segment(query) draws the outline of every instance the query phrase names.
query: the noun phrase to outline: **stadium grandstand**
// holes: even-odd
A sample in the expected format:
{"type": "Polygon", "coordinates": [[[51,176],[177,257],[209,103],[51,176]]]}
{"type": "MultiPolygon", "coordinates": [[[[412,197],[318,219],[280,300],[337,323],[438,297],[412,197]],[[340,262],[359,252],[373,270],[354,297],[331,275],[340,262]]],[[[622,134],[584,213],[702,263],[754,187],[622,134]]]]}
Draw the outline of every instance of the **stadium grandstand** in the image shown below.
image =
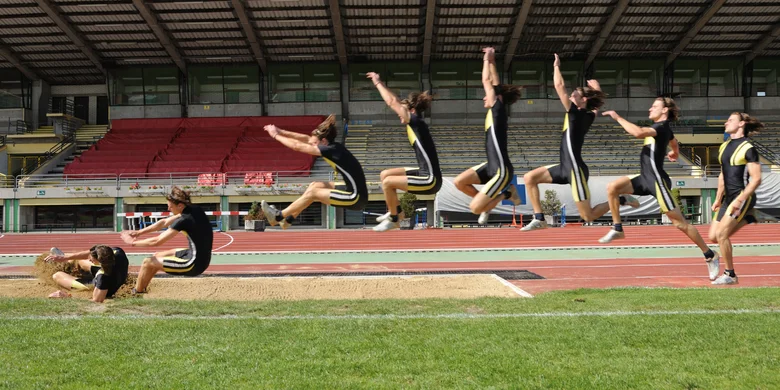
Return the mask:
{"type": "MultiPolygon", "coordinates": [[[[429,90],[435,98],[426,116],[439,152],[445,185],[439,195],[418,195],[416,207],[427,212],[416,223],[429,226],[474,224],[476,220],[451,185],[454,175],[485,160],[481,74],[482,47],[495,47],[501,81],[523,86],[522,97],[509,111],[509,153],[521,186],[523,172],[557,162],[564,113],[553,86],[553,53],[559,53],[568,90],[597,78],[608,97],[605,105],[636,124],[649,124],[647,110],[656,96],[672,96],[681,108],[681,119],[672,125],[682,151],[681,159],[666,164],[689,219],[707,224],[719,173],[718,151],[725,121],[731,112],[749,112],[768,126],[752,140],[761,153],[766,182],[764,193],[776,193],[780,146],[780,7],[775,1],[743,0],[231,0],[227,1],[63,0],[0,0],[0,187],[3,231],[135,229],[153,221],[131,213],[165,211],[164,193],[176,184],[193,192],[195,202],[212,212],[247,212],[252,202],[264,199],[279,206],[291,203],[312,180],[332,179],[333,173],[327,162],[287,150],[262,131],[267,124],[307,135],[327,114],[337,115],[339,138],[363,165],[369,183],[370,201],[364,212],[335,210],[316,203],[303,212],[297,227],[365,227],[386,210],[378,176],[384,168],[416,164],[403,127],[365,75],[377,71],[390,89],[403,98],[410,92],[429,90]]],[[[590,167],[594,200],[606,200],[605,185],[614,177],[637,172],[642,143],[611,121],[598,117],[586,140],[582,155],[590,167]]],[[[501,224],[532,213],[530,205],[498,207],[490,223],[501,224]]],[[[661,221],[658,205],[650,197],[627,216],[636,221],[661,221]]],[[[243,215],[216,215],[213,224],[221,230],[243,229],[243,215]]],[[[578,219],[568,187],[542,187],[556,190],[571,221],[578,219]]],[[[759,197],[758,210],[777,216],[780,205],[775,197],[759,197]]]]}

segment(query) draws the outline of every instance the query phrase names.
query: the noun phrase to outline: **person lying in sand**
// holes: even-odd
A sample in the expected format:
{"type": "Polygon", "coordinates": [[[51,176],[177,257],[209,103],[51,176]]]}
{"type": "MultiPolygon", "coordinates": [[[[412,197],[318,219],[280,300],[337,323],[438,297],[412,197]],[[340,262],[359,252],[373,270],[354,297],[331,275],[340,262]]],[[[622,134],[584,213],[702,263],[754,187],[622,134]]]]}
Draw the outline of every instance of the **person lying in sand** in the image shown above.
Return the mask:
{"type": "MultiPolygon", "coordinates": [[[[51,248],[51,254],[43,261],[50,262],[58,262],[75,261],[82,270],[91,274],[90,278],[79,278],[61,271],[56,273],[52,277],[57,284],[68,290],[84,291],[89,289],[88,285],[94,285],[91,301],[101,303],[107,298],[112,298],[117,291],[126,281],[128,274],[129,261],[124,251],[120,247],[112,248],[105,245],[96,245],[87,250],[70,254],[66,254],[57,248],[51,248]]],[[[62,298],[72,296],[67,292],[59,290],[50,295],[51,298],[62,298]]]]}

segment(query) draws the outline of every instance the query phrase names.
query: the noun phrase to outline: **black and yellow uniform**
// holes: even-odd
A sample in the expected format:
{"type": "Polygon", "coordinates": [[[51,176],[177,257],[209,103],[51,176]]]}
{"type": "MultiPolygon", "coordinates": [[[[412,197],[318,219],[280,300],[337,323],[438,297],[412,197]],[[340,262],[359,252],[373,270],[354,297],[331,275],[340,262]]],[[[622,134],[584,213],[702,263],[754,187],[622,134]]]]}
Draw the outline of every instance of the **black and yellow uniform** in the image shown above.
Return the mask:
{"type": "Polygon", "coordinates": [[[174,275],[189,276],[196,276],[202,274],[208,267],[210,263],[213,240],[213,231],[210,221],[201,208],[190,205],[185,207],[180,216],[171,226],[170,228],[184,234],[188,238],[189,248],[177,250],[174,256],[165,257],[163,261],[164,272],[174,275]]]}
{"type": "Polygon", "coordinates": [[[406,168],[407,183],[408,185],[407,192],[415,194],[434,194],[438,192],[442,184],[442,177],[435,145],[429,129],[424,120],[415,114],[410,113],[410,120],[407,126],[407,136],[416,156],[418,167],[412,168],[406,168]]]}
{"type": "Polygon", "coordinates": [[[499,88],[496,88],[496,100],[492,108],[488,110],[485,122],[486,142],[487,162],[472,167],[477,173],[480,180],[480,184],[484,184],[481,192],[491,198],[495,198],[506,188],[513,178],[514,173],[507,149],[507,142],[508,123],[506,107],[499,98],[500,92],[499,88]]]}
{"type": "Polygon", "coordinates": [[[368,193],[366,181],[361,165],[358,161],[341,143],[334,143],[327,145],[319,145],[318,147],[323,158],[344,180],[344,184],[338,183],[335,189],[331,190],[330,197],[330,204],[334,206],[347,208],[353,210],[362,210],[368,202],[368,193]]]}
{"type": "Polygon", "coordinates": [[[107,290],[106,298],[112,298],[117,291],[126,281],[128,273],[129,261],[124,251],[118,247],[111,248],[114,253],[115,263],[110,272],[106,273],[104,269],[98,265],[93,265],[90,267],[91,279],[77,279],[81,284],[92,284],[99,290],[107,290]]]}
{"type": "Polygon", "coordinates": [[[655,197],[659,204],[662,213],[666,213],[676,208],[677,206],[671,194],[671,181],[668,175],[663,168],[663,164],[667,154],[667,148],[670,141],[674,139],[674,135],[667,121],[655,122],[651,127],[658,133],[653,137],[645,137],[644,143],[640,157],[640,174],[636,175],[630,176],[635,195],[650,195],[655,197]]]}
{"type": "Polygon", "coordinates": [[[572,195],[575,202],[584,201],[590,198],[588,183],[589,175],[589,169],[581,157],[582,147],[586,136],[595,118],[595,112],[584,109],[579,109],[576,105],[572,104],[565,118],[560,149],[560,164],[546,166],[554,184],[572,184],[572,195]]]}
{"type": "Polygon", "coordinates": [[[745,203],[739,211],[735,213],[730,204],[741,195],[750,179],[749,172],[747,168],[747,163],[759,163],[759,156],[756,150],[746,137],[736,139],[731,139],[725,142],[720,146],[719,155],[719,161],[721,165],[721,171],[724,179],[725,191],[724,197],[721,201],[721,206],[716,215],[715,220],[720,221],[726,213],[727,213],[738,222],[744,219],[747,223],[751,223],[755,222],[755,218],[752,214],[753,207],[755,206],[756,200],[755,193],[746,199],[745,203]]]}

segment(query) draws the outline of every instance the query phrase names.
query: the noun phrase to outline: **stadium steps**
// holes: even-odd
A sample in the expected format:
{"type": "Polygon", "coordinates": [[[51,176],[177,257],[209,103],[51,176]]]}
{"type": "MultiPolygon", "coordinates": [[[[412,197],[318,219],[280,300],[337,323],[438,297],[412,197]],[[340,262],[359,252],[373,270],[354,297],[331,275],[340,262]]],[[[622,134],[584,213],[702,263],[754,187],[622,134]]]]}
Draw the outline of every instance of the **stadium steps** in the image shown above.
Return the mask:
{"type": "Polygon", "coordinates": [[[51,174],[63,174],[65,166],[73,161],[94,144],[105,136],[108,131],[107,125],[85,125],[76,130],[75,136],[76,146],[74,153],[67,157],[53,169],[47,173],[51,174]]]}
{"type": "Polygon", "coordinates": [[[40,126],[40,127],[32,132],[32,134],[36,135],[53,134],[54,134],[54,127],[52,126],[40,126]]]}

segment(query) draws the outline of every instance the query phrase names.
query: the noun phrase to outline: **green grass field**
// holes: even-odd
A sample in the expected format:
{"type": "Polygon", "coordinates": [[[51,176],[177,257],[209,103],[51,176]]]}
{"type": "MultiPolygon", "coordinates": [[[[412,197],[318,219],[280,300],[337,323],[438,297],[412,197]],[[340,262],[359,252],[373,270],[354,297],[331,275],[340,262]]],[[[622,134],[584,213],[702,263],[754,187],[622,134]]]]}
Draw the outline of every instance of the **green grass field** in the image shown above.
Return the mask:
{"type": "Polygon", "coordinates": [[[532,299],[261,302],[256,303],[155,301],[130,298],[101,306],[75,300],[34,300],[0,299],[0,387],[7,388],[330,388],[616,388],[719,388],[780,389],[780,288],[752,289],[644,289],[582,290],[542,294],[532,299]]]}

